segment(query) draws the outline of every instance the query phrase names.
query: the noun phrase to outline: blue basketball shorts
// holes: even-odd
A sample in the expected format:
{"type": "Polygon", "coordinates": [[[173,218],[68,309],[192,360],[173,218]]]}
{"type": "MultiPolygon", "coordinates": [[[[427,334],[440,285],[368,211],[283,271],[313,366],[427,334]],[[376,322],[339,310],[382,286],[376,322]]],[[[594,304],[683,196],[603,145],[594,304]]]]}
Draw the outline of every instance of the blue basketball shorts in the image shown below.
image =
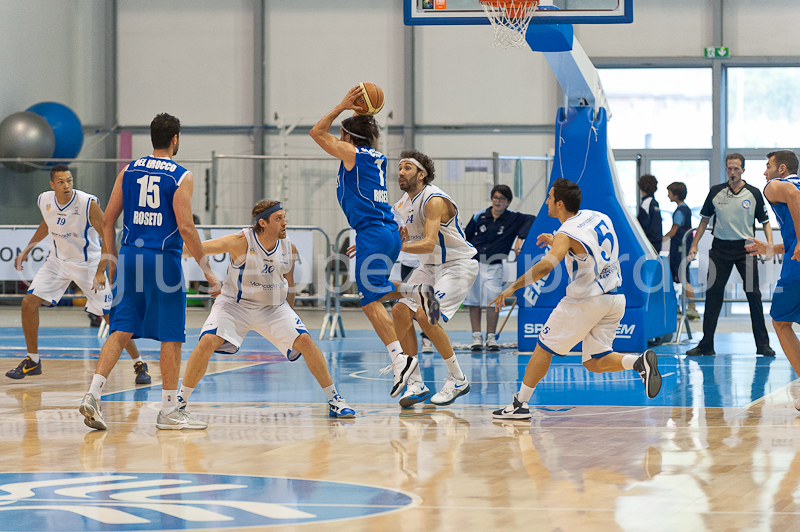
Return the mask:
{"type": "Polygon", "coordinates": [[[800,323],[800,281],[790,282],[785,282],[779,281],[774,292],[771,306],[770,315],[776,322],[789,322],[800,323]]]}
{"type": "Polygon", "coordinates": [[[110,331],[133,333],[133,338],[147,338],[164,342],[185,342],[186,296],[180,254],[130,246],[123,246],[119,255],[116,278],[113,289],[114,300],[110,315],[110,331]]]}
{"type": "Polygon", "coordinates": [[[380,299],[385,295],[394,291],[396,286],[388,280],[391,270],[398,257],[401,246],[401,241],[397,228],[390,228],[382,226],[372,226],[357,230],[356,238],[355,278],[362,307],[380,299]]]}

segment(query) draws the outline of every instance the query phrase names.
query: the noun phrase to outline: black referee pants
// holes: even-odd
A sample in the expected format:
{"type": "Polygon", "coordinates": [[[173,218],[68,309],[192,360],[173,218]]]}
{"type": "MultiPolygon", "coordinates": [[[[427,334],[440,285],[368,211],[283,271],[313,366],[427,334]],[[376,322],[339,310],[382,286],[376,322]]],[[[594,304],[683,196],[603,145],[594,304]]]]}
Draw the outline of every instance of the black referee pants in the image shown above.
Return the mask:
{"type": "Polygon", "coordinates": [[[723,303],[725,288],[734,265],[744,282],[745,291],[749,306],[753,333],[755,340],[757,351],[769,345],[769,339],[766,327],[759,285],[759,277],[756,262],[756,257],[750,256],[744,248],[746,240],[727,241],[714,238],[709,252],[708,279],[710,284],[706,291],[705,310],[703,318],[703,330],[704,336],[697,346],[702,352],[714,350],[714,338],[719,316],[723,303]]]}

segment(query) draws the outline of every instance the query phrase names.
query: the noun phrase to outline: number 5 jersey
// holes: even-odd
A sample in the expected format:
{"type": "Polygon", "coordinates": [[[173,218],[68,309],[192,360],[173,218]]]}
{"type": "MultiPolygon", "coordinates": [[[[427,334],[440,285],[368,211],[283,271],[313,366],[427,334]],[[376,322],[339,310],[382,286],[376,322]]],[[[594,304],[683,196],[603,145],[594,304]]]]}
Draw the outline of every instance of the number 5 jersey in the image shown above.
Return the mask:
{"type": "Polygon", "coordinates": [[[584,255],[577,255],[569,251],[564,260],[570,281],[566,289],[566,295],[575,298],[584,298],[612,292],[622,284],[622,280],[619,259],[619,242],[612,223],[609,217],[599,212],[590,210],[581,210],[574,216],[565,221],[556,232],[565,234],[581,243],[588,253],[584,255]]]}

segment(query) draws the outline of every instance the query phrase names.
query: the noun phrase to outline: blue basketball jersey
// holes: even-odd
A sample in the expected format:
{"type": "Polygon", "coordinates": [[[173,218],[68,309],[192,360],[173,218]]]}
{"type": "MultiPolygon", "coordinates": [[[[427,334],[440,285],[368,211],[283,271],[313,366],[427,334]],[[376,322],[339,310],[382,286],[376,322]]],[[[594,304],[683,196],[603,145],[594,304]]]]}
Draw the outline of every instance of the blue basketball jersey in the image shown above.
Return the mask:
{"type": "Polygon", "coordinates": [[[174,194],[189,171],[167,158],[158,158],[147,156],[130,163],[123,174],[122,186],[123,200],[123,231],[122,244],[164,251],[182,251],[183,241],[178,229],[173,206],[174,194]]]}
{"type": "Polygon", "coordinates": [[[337,197],[341,207],[351,227],[357,230],[372,225],[381,225],[392,228],[399,229],[391,211],[386,184],[386,176],[387,160],[383,154],[369,147],[356,147],[356,163],[350,171],[346,170],[343,161],[340,166],[337,178],[337,197]]]}
{"type": "MultiPolygon", "coordinates": [[[[795,282],[800,281],[800,262],[789,259],[793,256],[797,242],[797,236],[791,214],[786,203],[771,204],[780,225],[781,235],[783,241],[785,254],[783,259],[780,278],[780,283],[795,282]]],[[[800,178],[796,175],[779,180],[791,183],[800,190],[800,178]]],[[[769,180],[767,186],[773,181],[769,180]]]]}

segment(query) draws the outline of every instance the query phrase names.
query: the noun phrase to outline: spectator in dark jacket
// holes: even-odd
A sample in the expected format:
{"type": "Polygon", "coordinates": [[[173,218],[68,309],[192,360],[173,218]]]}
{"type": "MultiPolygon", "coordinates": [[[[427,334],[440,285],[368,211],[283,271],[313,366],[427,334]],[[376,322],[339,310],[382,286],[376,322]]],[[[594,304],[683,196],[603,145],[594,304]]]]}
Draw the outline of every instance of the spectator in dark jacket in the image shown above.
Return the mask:
{"type": "Polygon", "coordinates": [[[642,198],[637,218],[644,231],[647,238],[658,254],[661,251],[663,239],[661,212],[658,202],[654,198],[658,183],[656,178],[650,174],[644,174],[639,179],[638,184],[642,198]]]}

